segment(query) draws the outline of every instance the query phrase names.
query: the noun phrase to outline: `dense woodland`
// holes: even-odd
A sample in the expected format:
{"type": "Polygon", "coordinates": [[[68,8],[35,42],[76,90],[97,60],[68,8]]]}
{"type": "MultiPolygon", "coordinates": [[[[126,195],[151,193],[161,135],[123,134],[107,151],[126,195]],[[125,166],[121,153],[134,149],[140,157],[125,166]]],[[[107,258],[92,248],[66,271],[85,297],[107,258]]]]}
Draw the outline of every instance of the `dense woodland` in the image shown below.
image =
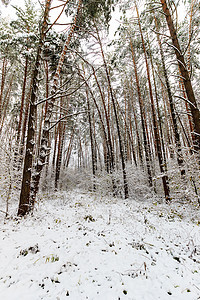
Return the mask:
{"type": "Polygon", "coordinates": [[[199,33],[200,19],[200,9],[198,0],[188,0],[181,4],[177,1],[165,0],[140,2],[124,0],[105,0],[59,1],[61,11],[53,21],[49,17],[55,8],[54,1],[46,0],[38,10],[32,0],[26,0],[23,8],[15,7],[17,18],[8,22],[1,14],[0,29],[0,153],[1,160],[0,179],[1,200],[5,208],[0,212],[9,215],[9,206],[13,201],[18,203],[18,216],[22,216],[32,211],[39,198],[39,194],[62,190],[68,190],[78,187],[100,194],[111,194],[117,197],[145,197],[152,195],[165,200],[167,206],[172,201],[187,201],[197,207],[200,203],[200,110],[200,37],[199,33]],[[111,40],[109,32],[109,22],[114,18],[118,19],[115,36],[111,40]],[[66,24],[60,25],[59,18],[61,13],[66,14],[66,24]]]}

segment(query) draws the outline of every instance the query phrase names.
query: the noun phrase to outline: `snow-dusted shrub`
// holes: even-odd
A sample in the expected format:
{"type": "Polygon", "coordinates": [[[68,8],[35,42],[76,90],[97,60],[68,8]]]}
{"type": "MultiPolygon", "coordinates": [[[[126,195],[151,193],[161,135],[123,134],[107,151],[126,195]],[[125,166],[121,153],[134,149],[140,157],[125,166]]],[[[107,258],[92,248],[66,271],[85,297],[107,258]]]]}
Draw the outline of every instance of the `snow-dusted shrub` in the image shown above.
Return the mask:
{"type": "Polygon", "coordinates": [[[177,166],[177,162],[174,160],[170,160],[168,164],[168,168],[169,170],[168,172],[169,176],[170,190],[171,198],[176,201],[196,203],[200,200],[199,198],[200,194],[200,179],[198,166],[194,156],[187,157],[189,156],[185,156],[184,159],[184,165],[185,175],[181,177],[180,170],[177,166]]]}
{"type": "Polygon", "coordinates": [[[13,150],[15,145],[15,141],[11,131],[13,130],[9,130],[7,126],[1,133],[0,146],[0,159],[1,163],[0,174],[0,203],[1,217],[12,213],[10,211],[10,207],[15,210],[17,209],[20,189],[21,179],[21,173],[18,168],[19,158],[13,150]]]}
{"type": "MultiPolygon", "coordinates": [[[[80,170],[68,168],[68,169],[62,171],[62,175],[60,179],[59,185],[61,190],[71,190],[75,188],[81,189],[87,191],[92,191],[94,186],[97,193],[103,195],[114,195],[118,197],[124,197],[124,192],[122,170],[120,169],[117,170],[111,174],[110,174],[105,171],[98,171],[94,179],[92,173],[90,169],[80,169],[80,170]]],[[[152,189],[148,187],[148,182],[146,174],[140,169],[133,166],[130,163],[127,167],[127,175],[129,190],[129,196],[132,198],[139,198],[143,199],[152,197],[152,189]]],[[[51,188],[52,180],[47,180],[50,188],[51,188]]]]}

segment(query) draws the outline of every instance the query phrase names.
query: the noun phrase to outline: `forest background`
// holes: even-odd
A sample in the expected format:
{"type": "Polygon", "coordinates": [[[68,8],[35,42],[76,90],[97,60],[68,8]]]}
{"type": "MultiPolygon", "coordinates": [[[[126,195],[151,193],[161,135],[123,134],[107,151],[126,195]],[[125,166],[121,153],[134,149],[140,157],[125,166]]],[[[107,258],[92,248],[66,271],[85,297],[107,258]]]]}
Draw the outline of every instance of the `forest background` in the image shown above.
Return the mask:
{"type": "Polygon", "coordinates": [[[198,1],[194,0],[182,2],[167,1],[141,3],[133,1],[46,1],[36,5],[31,0],[26,0],[22,7],[14,7],[16,18],[12,20],[1,14],[0,33],[0,52],[1,74],[0,93],[1,141],[0,152],[2,164],[1,171],[1,200],[2,213],[9,214],[9,205],[15,203],[19,217],[32,211],[37,200],[38,192],[44,193],[77,187],[103,194],[111,194],[118,197],[135,197],[146,198],[154,196],[164,200],[168,203],[172,201],[187,201],[196,206],[200,204],[199,195],[200,184],[199,167],[200,154],[199,83],[199,28],[200,10],[198,1]],[[113,29],[109,32],[109,23],[111,19],[117,32],[112,40],[113,29]]]}

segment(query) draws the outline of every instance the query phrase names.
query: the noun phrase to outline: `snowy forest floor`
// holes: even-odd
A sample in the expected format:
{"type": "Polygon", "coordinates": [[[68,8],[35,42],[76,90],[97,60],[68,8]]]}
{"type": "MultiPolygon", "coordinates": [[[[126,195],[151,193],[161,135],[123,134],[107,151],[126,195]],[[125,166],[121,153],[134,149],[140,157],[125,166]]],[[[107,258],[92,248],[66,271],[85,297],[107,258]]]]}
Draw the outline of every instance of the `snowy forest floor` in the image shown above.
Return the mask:
{"type": "Polygon", "coordinates": [[[78,191],[57,193],[49,198],[47,196],[42,198],[33,215],[19,220],[10,218],[4,222],[2,214],[0,216],[0,300],[30,300],[49,299],[56,300],[68,299],[79,300],[86,299],[117,300],[121,299],[142,300],[172,299],[177,300],[196,300],[200,298],[200,209],[189,204],[174,203],[170,205],[149,201],[142,201],[130,199],[126,200],[98,196],[92,193],[85,193],[78,191]]]}

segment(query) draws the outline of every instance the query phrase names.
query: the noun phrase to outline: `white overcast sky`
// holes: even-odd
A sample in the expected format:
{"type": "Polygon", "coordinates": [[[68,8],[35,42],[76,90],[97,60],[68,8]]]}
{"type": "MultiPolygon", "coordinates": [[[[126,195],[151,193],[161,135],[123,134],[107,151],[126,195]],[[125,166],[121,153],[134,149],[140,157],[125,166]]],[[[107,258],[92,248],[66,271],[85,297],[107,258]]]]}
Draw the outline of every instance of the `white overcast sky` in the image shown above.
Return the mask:
{"type": "MultiPolygon", "coordinates": [[[[20,0],[16,1],[17,0],[11,0],[8,6],[3,5],[1,1],[0,2],[0,9],[1,13],[0,17],[7,18],[8,20],[15,19],[15,9],[11,6],[13,5],[18,6],[23,8],[24,6],[24,0],[20,0]]],[[[119,25],[119,20],[120,18],[118,9],[116,9],[113,17],[110,23],[109,33],[109,37],[111,40],[114,36],[114,33],[119,25]]],[[[51,18],[51,22],[53,22],[62,10],[62,6],[61,8],[51,10],[50,14],[51,18]]],[[[58,23],[66,23],[67,21],[65,13],[63,11],[63,13],[59,20],[58,19],[58,23]]],[[[67,26],[54,26],[54,30],[59,31],[65,30],[67,26]]],[[[53,0],[52,3],[51,7],[53,7],[61,4],[61,1],[57,0],[53,0]]],[[[38,5],[38,9],[40,6],[39,2],[40,3],[44,3],[46,1],[42,0],[38,1],[39,0],[34,0],[32,1],[36,4],[36,8],[38,5]]]]}
{"type": "MultiPolygon", "coordinates": [[[[3,5],[1,1],[0,2],[0,9],[1,13],[0,18],[2,17],[4,18],[5,17],[9,19],[14,19],[15,17],[15,10],[12,6],[12,5],[19,6],[23,8],[24,6],[24,0],[10,0],[10,4],[6,7],[3,5]]],[[[113,35],[119,25],[119,18],[120,20],[119,12],[120,11],[116,10],[112,18],[110,25],[110,35],[109,33],[110,38],[113,38],[113,35]]],[[[60,8],[51,10],[50,14],[51,18],[51,22],[53,22],[59,14],[62,8],[63,7],[60,8]]],[[[178,8],[178,12],[179,20],[183,19],[185,15],[185,9],[182,3],[178,8]]],[[[64,12],[58,21],[58,23],[66,23],[67,20],[64,12]]],[[[61,4],[62,2],[58,0],[53,0],[52,3],[51,7],[53,7],[61,4]]],[[[67,26],[56,26],[53,28],[57,31],[61,31],[67,28],[65,27],[67,26]]],[[[42,0],[34,0],[32,1],[36,4],[36,8],[38,5],[38,9],[40,6],[39,2],[40,3],[44,3],[46,1],[42,0]]],[[[132,14],[133,10],[129,12],[132,14]]]]}
{"type": "MultiPolygon", "coordinates": [[[[17,0],[11,0],[8,6],[4,6],[0,1],[0,5],[1,17],[10,19],[14,19],[15,17],[15,9],[11,6],[13,5],[24,8],[24,0],[20,0],[16,1],[17,0]]],[[[50,14],[51,18],[51,21],[54,21],[59,14],[62,9],[62,7],[60,8],[51,10],[50,14]]],[[[58,22],[61,23],[66,23],[66,17],[65,13],[63,13],[58,22]]],[[[57,0],[53,0],[51,6],[53,7],[61,4],[61,2],[57,0]]],[[[40,8],[40,6],[39,1],[35,0],[32,1],[35,3],[36,7],[40,8]]],[[[45,2],[41,0],[40,3],[44,3],[45,2]]]]}

